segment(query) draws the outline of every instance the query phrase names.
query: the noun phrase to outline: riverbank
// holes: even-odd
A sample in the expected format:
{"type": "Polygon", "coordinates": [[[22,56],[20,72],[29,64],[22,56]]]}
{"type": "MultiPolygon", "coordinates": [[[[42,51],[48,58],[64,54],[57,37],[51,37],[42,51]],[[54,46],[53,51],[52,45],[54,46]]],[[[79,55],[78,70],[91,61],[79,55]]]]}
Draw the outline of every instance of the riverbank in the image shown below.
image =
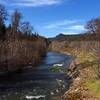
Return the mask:
{"type": "Polygon", "coordinates": [[[40,64],[43,60],[43,59],[46,55],[47,51],[47,47],[45,38],[44,38],[40,36],[31,35],[33,36],[31,37],[33,40],[22,39],[10,40],[6,40],[4,41],[0,40],[0,74],[6,73],[19,71],[20,70],[24,70],[27,66],[31,66],[33,67],[40,64]]]}
{"type": "Polygon", "coordinates": [[[15,10],[10,14],[9,18],[8,17],[7,15],[9,15],[8,11],[6,10],[5,6],[1,5],[0,6],[0,74],[6,73],[17,72],[15,71],[23,70],[26,65],[26,67],[30,65],[33,67],[39,64],[43,61],[43,57],[46,56],[48,45],[48,41],[45,37],[41,36],[36,32],[35,33],[34,29],[31,24],[27,21],[23,21],[22,18],[22,13],[20,11],[16,10],[15,10]],[[10,22],[9,25],[6,25],[5,19],[7,19],[11,18],[11,21],[9,20],[6,21],[10,22]],[[2,16],[5,16],[4,19],[2,16]],[[4,15],[3,14],[4,12],[4,15]]]}
{"type": "MultiPolygon", "coordinates": [[[[100,95],[99,97],[100,91],[100,80],[95,78],[97,78],[97,76],[95,72],[93,67],[94,67],[97,65],[92,63],[94,59],[93,60],[90,54],[86,54],[85,56],[85,60],[82,54],[80,57],[80,54],[78,54],[76,59],[72,62],[69,68],[66,73],[72,80],[73,78],[73,81],[69,88],[70,89],[66,92],[65,93],[62,97],[62,100],[100,100],[100,95]]],[[[61,53],[68,54],[67,52],[63,52],[61,53]]]]}
{"type": "MultiPolygon", "coordinates": [[[[57,49],[54,48],[54,46],[53,46],[53,50],[63,53],[67,55],[72,55],[76,57],[76,58],[71,64],[69,68],[66,72],[67,75],[73,80],[71,85],[70,86],[68,91],[63,95],[61,100],[100,100],[100,95],[99,97],[100,91],[100,80],[98,76],[100,73],[99,74],[99,70],[98,68],[97,70],[97,65],[99,69],[100,68],[99,65],[100,67],[100,61],[97,62],[97,59],[99,56],[99,51],[95,55],[95,51],[94,53],[93,49],[94,48],[94,49],[95,50],[99,49],[99,46],[97,46],[96,47],[97,43],[93,43],[96,45],[95,46],[95,47],[93,47],[95,45],[92,45],[87,43],[89,42],[83,42],[84,46],[82,48],[82,43],[79,43],[78,46],[75,46],[75,43],[73,42],[74,43],[73,47],[70,46],[72,46],[71,42],[67,47],[61,45],[59,45],[64,43],[59,42],[61,43],[56,43],[56,47],[57,49]],[[80,46],[80,48],[77,47],[80,46]],[[61,48],[59,47],[62,46],[61,48]],[[96,56],[97,58],[95,58],[96,56]],[[90,48],[87,48],[88,47],[90,48]]],[[[98,42],[99,45],[99,40],[98,42]]]]}

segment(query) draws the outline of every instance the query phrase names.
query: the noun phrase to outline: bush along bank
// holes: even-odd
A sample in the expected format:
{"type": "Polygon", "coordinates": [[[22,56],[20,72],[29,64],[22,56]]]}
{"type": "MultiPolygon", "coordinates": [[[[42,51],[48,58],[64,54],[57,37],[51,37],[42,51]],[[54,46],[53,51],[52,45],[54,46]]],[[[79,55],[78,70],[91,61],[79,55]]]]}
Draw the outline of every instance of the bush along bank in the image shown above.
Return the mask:
{"type": "Polygon", "coordinates": [[[46,48],[46,44],[44,40],[42,42],[38,37],[36,41],[17,40],[11,41],[3,41],[0,45],[0,71],[1,73],[6,72],[12,72],[18,70],[22,70],[26,68],[24,67],[28,67],[30,65],[34,67],[35,65],[36,67],[36,65],[41,63],[43,58],[46,54],[47,51],[46,50],[47,46],[46,48]]]}
{"type": "MultiPolygon", "coordinates": [[[[71,64],[69,68],[67,69],[66,74],[69,78],[69,80],[72,80],[72,82],[68,90],[64,95],[63,95],[61,100],[100,100],[100,95],[99,97],[100,91],[100,52],[99,54],[100,48],[100,41],[84,41],[76,42],[78,41],[73,41],[69,43],[64,45],[65,42],[66,44],[67,39],[66,41],[62,41],[62,43],[60,42],[60,44],[56,40],[56,46],[55,48],[53,45],[55,45],[55,44],[51,44],[52,46],[51,46],[53,50],[53,51],[57,51],[65,54],[69,54],[75,56],[76,58],[71,64]],[[58,45],[58,49],[57,47],[58,45]]],[[[55,43],[55,42],[51,42],[54,43],[55,43]]]]}
{"type": "Polygon", "coordinates": [[[6,20],[8,16],[7,16],[8,14],[4,6],[2,5],[0,5],[0,74],[5,73],[19,71],[17,70],[22,70],[26,68],[30,65],[33,67],[42,62],[43,57],[46,55],[48,42],[47,43],[47,39],[43,37],[38,35],[33,29],[33,28],[29,22],[22,22],[22,14],[17,10],[16,10],[12,13],[10,17],[11,17],[11,21],[8,22],[11,22],[7,27],[5,23],[5,18],[6,20]]]}

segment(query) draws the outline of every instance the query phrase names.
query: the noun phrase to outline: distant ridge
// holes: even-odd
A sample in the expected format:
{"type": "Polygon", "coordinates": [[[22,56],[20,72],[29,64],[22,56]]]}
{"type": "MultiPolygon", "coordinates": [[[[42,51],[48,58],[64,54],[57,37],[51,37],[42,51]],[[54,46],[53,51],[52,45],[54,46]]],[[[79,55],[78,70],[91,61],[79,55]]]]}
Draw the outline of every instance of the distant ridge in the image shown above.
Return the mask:
{"type": "Polygon", "coordinates": [[[62,33],[61,33],[56,36],[52,38],[48,38],[50,42],[51,41],[66,41],[64,40],[73,41],[77,41],[75,40],[79,41],[84,40],[90,41],[88,40],[99,40],[100,42],[100,35],[98,34],[92,34],[86,33],[73,35],[66,35],[62,33]]]}

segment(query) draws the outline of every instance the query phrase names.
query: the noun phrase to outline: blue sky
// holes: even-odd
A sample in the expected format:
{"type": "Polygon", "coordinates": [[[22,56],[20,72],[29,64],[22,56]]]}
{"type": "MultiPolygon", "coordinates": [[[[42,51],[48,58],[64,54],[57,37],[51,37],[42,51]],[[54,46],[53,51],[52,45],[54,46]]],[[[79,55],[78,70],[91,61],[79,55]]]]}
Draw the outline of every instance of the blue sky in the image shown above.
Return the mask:
{"type": "Polygon", "coordinates": [[[32,24],[36,31],[37,32],[41,35],[48,37],[52,37],[55,36],[60,33],[69,34],[76,34],[81,33],[85,31],[84,26],[88,20],[89,20],[96,17],[100,17],[100,0],[0,0],[0,3],[5,5],[6,7],[6,8],[10,14],[16,9],[21,10],[19,11],[23,13],[23,20],[28,21],[32,24]]]}

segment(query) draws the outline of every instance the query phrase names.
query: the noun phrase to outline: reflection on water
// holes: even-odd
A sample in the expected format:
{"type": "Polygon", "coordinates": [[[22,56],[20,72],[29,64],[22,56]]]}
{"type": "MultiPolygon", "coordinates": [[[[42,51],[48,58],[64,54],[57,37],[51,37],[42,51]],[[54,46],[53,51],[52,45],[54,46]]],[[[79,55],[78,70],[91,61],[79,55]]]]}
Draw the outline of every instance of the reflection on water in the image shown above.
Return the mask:
{"type": "Polygon", "coordinates": [[[35,70],[26,71],[22,73],[18,74],[12,74],[5,76],[0,77],[0,100],[58,100],[58,97],[62,95],[65,91],[67,87],[68,83],[66,80],[66,75],[58,70],[57,68],[61,69],[65,70],[66,67],[69,66],[70,62],[72,61],[72,57],[52,52],[49,52],[47,55],[47,56],[44,61],[44,64],[41,65],[35,68],[33,69],[35,70]],[[54,70],[51,70],[52,69],[54,70]]]}

